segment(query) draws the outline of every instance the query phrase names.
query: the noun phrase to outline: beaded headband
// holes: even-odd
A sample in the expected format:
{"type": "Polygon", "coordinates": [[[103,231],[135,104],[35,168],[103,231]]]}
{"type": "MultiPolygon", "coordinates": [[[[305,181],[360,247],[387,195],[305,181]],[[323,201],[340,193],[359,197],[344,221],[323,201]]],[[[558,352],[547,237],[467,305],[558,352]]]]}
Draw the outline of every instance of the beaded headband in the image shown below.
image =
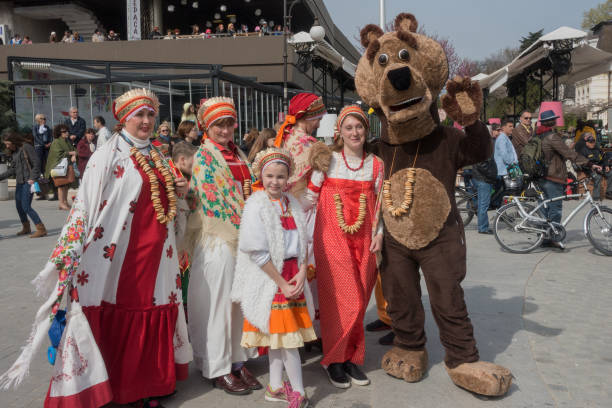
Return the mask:
{"type": "Polygon", "coordinates": [[[237,115],[233,99],[226,97],[214,97],[206,100],[199,108],[197,117],[199,126],[203,130],[209,129],[212,124],[220,119],[229,118],[237,119],[237,115]]]}
{"type": "Polygon", "coordinates": [[[159,111],[159,101],[156,95],[150,90],[143,88],[133,89],[116,98],[113,104],[112,108],[114,116],[120,123],[124,123],[134,114],[141,109],[146,108],[156,113],[156,115],[159,111]]]}
{"type": "Polygon", "coordinates": [[[258,153],[255,158],[252,166],[255,174],[261,179],[261,174],[267,165],[275,162],[279,162],[284,164],[288,167],[289,171],[289,177],[293,173],[294,167],[294,163],[293,159],[291,155],[287,150],[275,147],[271,147],[258,153]]]}

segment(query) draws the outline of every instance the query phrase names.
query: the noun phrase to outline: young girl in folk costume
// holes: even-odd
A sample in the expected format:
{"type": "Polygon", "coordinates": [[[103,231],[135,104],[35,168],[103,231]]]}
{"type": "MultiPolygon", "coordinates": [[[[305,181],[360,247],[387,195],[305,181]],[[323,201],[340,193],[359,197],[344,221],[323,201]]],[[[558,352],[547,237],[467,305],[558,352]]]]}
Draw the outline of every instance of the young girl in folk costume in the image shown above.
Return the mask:
{"type": "Polygon", "coordinates": [[[138,407],[160,407],[159,403],[150,397],[172,394],[176,388],[176,380],[187,378],[191,352],[181,300],[181,286],[174,233],[174,219],[178,200],[188,191],[185,179],[174,179],[160,153],[149,144],[159,106],[157,96],[146,89],[134,89],[117,98],[113,106],[115,117],[125,126],[121,133],[114,136],[91,156],[71,212],[49,261],[34,281],[39,293],[49,296],[47,302],[39,309],[29,342],[13,367],[0,378],[0,385],[6,387],[23,379],[39,345],[49,344],[48,331],[65,297],[68,301],[67,323],[57,349],[55,369],[44,407],[80,406],[85,407],[100,407],[112,401],[118,404],[134,403],[138,407]]]}
{"type": "MultiPolygon", "coordinates": [[[[363,364],[365,347],[363,322],[365,313],[377,276],[375,253],[381,251],[382,237],[382,224],[378,217],[380,206],[378,198],[383,178],[383,164],[380,159],[367,151],[366,140],[370,124],[365,113],[355,104],[342,109],[338,116],[332,156],[322,169],[313,171],[306,196],[317,209],[313,241],[317,270],[321,331],[324,357],[321,363],[325,368],[332,384],[340,388],[348,388],[352,382],[358,385],[367,385],[370,381],[357,365],[363,364]]],[[[313,163],[326,161],[317,159],[313,150],[313,163]]]]}
{"type": "Polygon", "coordinates": [[[245,360],[256,355],[256,349],[246,350],[240,345],[243,317],[238,305],[233,304],[230,297],[235,268],[239,228],[245,199],[249,194],[254,179],[244,153],[233,143],[237,114],[232,98],[215,97],[206,100],[201,106],[197,116],[200,124],[205,133],[203,141],[196,154],[190,184],[195,200],[195,207],[188,217],[186,236],[182,246],[189,251],[191,262],[189,289],[189,331],[194,353],[194,360],[203,377],[213,380],[213,385],[231,394],[242,395],[263,387],[244,365],[245,360]]]}
{"type": "Polygon", "coordinates": [[[254,193],[245,204],[240,230],[239,249],[231,300],[240,303],[245,317],[242,340],[243,347],[269,347],[270,383],[266,389],[265,399],[269,401],[287,401],[292,408],[306,407],[308,403],[303,386],[300,357],[297,348],[303,346],[305,341],[312,341],[316,339],[303,291],[307,272],[306,253],[307,241],[305,220],[301,205],[291,194],[284,193],[293,168],[292,158],[285,149],[270,148],[259,153],[254,161],[254,170],[259,176],[264,188],[254,193]],[[282,383],[283,365],[290,381],[282,383]]]}
{"type": "MultiPolygon", "coordinates": [[[[287,115],[276,136],[274,146],[287,149],[295,162],[295,169],[288,182],[288,189],[300,202],[303,208],[311,207],[305,199],[306,188],[312,170],[309,160],[310,149],[318,140],[313,136],[320,124],[321,119],[326,112],[322,98],[312,93],[301,93],[294,96],[290,101],[287,115]]],[[[308,234],[310,239],[308,251],[309,255],[308,280],[312,297],[311,311],[315,319],[314,324],[318,333],[318,301],[315,266],[315,261],[312,248],[312,240],[315,217],[315,211],[306,211],[306,218],[308,234]]]]}

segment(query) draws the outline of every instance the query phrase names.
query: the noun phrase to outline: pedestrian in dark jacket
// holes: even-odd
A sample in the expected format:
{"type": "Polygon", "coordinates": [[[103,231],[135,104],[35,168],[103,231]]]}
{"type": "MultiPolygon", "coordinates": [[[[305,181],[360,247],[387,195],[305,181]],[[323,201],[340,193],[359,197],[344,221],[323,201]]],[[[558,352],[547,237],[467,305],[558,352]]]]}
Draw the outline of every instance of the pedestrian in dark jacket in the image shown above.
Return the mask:
{"type": "Polygon", "coordinates": [[[46,123],[46,115],[39,113],[35,116],[35,124],[32,131],[35,151],[40,163],[41,170],[45,168],[46,161],[48,154],[49,148],[53,140],[52,130],[46,123]]]}
{"type": "Polygon", "coordinates": [[[69,118],[66,119],[64,123],[68,128],[69,134],[69,140],[75,147],[84,135],[86,128],[86,124],[85,120],[78,115],[78,109],[75,107],[71,107],[69,113],[69,118]]]}
{"type": "Polygon", "coordinates": [[[78,142],[77,149],[77,166],[80,174],[78,178],[82,179],[84,173],[89,159],[93,153],[96,149],[96,130],[90,128],[85,131],[85,137],[78,142]]]}
{"type": "Polygon", "coordinates": [[[12,166],[5,172],[0,175],[0,181],[13,176],[16,178],[15,202],[17,211],[23,228],[16,234],[20,236],[31,233],[31,228],[28,217],[33,221],[36,227],[36,232],[29,237],[34,238],[41,237],[47,235],[47,231],[38,214],[31,206],[33,195],[31,191],[31,186],[39,180],[41,172],[40,161],[33,146],[25,142],[23,137],[16,133],[10,132],[4,136],[3,141],[8,151],[10,151],[12,156],[12,166]]]}
{"type": "MultiPolygon", "coordinates": [[[[486,161],[472,165],[472,182],[477,192],[477,206],[478,232],[482,234],[490,234],[494,233],[489,228],[488,210],[490,204],[492,187],[497,183],[497,169],[494,157],[492,156],[486,161]]],[[[500,126],[497,124],[492,124],[491,127],[492,142],[494,143],[500,132],[500,126]]]]}
{"type": "MultiPolygon", "coordinates": [[[[567,146],[560,135],[553,128],[558,117],[552,110],[541,112],[541,125],[536,132],[542,139],[542,149],[546,166],[546,175],[541,183],[542,190],[546,199],[550,199],[563,195],[568,172],[567,171],[566,160],[581,166],[594,166],[586,158],[567,146]]],[[[547,207],[542,209],[545,217],[554,222],[560,223],[562,218],[562,200],[548,203],[547,207]]],[[[543,245],[553,246],[564,250],[563,242],[549,242],[545,241],[543,245]]]]}
{"type": "Polygon", "coordinates": [[[607,199],[612,199],[612,172],[611,165],[600,149],[597,145],[595,136],[589,132],[583,133],[584,146],[576,151],[587,158],[590,162],[598,166],[603,170],[598,171],[591,171],[591,176],[594,182],[593,199],[598,200],[600,199],[600,186],[602,178],[605,177],[607,181],[607,186],[605,195],[607,199]]]}

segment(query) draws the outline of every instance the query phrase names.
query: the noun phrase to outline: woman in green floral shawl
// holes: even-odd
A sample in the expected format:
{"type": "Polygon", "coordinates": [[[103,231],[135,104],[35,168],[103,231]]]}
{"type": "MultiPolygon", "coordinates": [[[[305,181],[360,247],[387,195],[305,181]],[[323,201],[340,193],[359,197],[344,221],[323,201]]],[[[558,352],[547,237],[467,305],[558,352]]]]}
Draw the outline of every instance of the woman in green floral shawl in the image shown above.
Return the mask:
{"type": "MultiPolygon", "coordinates": [[[[44,174],[46,179],[50,179],[50,173],[52,169],[60,163],[62,159],[67,158],[71,166],[73,162],[76,162],[76,152],[74,147],[68,140],[69,134],[67,125],[59,124],[54,127],[53,133],[54,139],[51,144],[44,174]]],[[[57,193],[59,200],[59,210],[70,210],[67,199],[69,185],[65,185],[63,186],[57,187],[57,193]]]]}

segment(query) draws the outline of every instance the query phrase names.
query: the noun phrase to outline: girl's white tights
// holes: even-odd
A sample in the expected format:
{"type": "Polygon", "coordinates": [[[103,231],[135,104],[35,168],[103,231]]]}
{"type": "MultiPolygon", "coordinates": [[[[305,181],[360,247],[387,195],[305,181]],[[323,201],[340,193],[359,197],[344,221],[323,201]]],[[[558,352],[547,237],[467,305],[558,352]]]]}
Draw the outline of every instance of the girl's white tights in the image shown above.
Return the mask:
{"type": "Polygon", "coordinates": [[[282,371],[284,366],[291,385],[294,391],[298,391],[301,395],[305,395],[302,376],[301,360],[297,348],[291,349],[269,349],[268,358],[269,356],[270,376],[270,387],[275,390],[282,386],[282,371]]]}

